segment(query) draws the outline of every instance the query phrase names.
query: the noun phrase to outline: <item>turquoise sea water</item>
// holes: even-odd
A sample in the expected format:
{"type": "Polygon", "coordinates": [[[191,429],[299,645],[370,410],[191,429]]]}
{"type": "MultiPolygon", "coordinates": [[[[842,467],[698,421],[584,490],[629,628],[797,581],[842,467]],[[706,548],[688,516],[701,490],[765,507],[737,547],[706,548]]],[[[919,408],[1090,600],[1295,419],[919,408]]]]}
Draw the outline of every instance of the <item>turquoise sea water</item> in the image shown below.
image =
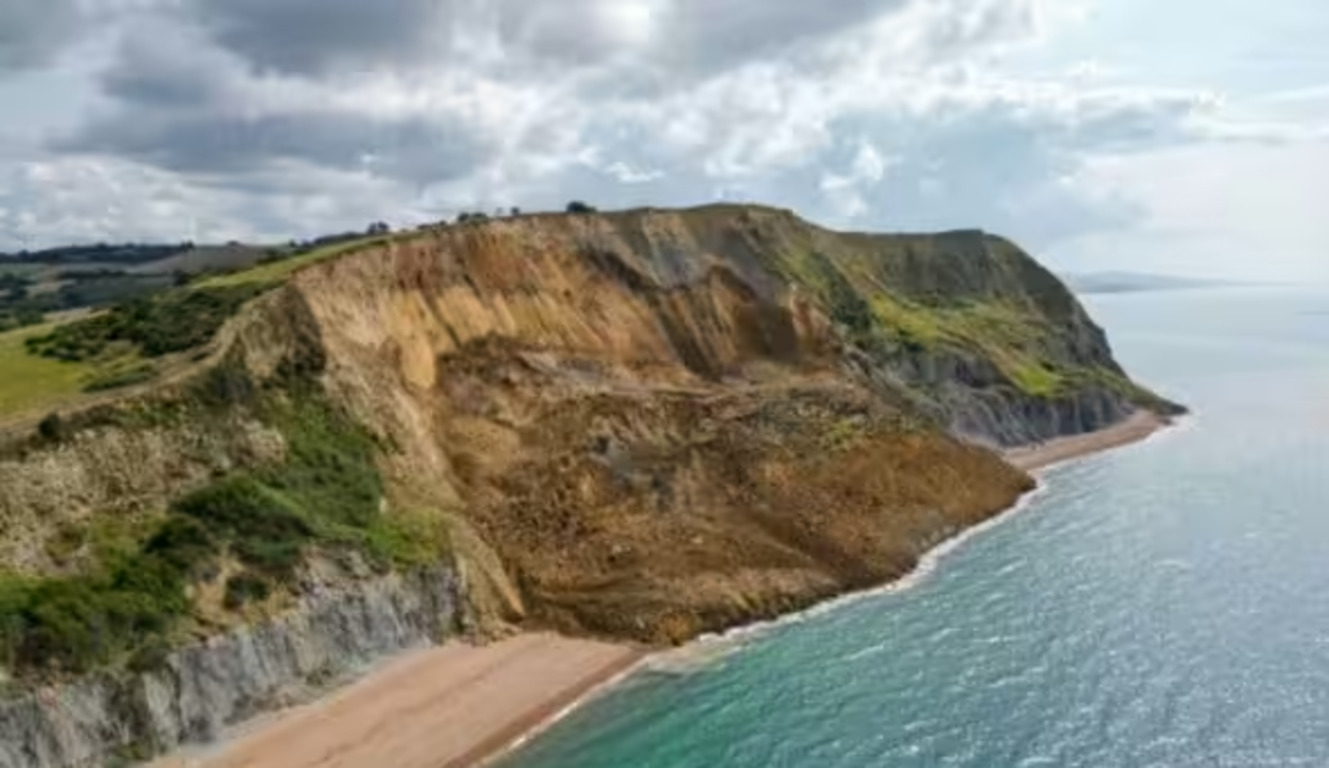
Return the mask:
{"type": "Polygon", "coordinates": [[[1196,409],[1184,426],[1148,442],[1052,470],[1045,475],[1046,486],[1023,510],[956,547],[911,588],[869,597],[734,640],[704,644],[659,664],[577,711],[503,764],[505,768],[718,768],[916,766],[1329,766],[1329,296],[1302,291],[1229,290],[1113,296],[1094,300],[1089,309],[1108,329],[1119,356],[1135,376],[1196,409]]]}

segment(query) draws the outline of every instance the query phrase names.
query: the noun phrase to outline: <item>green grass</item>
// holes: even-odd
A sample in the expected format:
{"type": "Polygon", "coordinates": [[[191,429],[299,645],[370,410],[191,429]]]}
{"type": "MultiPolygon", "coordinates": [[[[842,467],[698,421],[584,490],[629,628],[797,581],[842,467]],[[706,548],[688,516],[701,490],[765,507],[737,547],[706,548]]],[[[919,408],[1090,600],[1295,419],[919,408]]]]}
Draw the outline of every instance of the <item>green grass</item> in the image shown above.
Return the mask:
{"type": "Polygon", "coordinates": [[[362,249],[387,243],[392,240],[392,236],[374,236],[340,243],[311,251],[300,255],[259,265],[250,269],[210,278],[200,281],[197,285],[202,288],[218,288],[254,284],[278,283],[285,280],[298,270],[331,258],[362,249]]]}
{"type": "Polygon", "coordinates": [[[20,413],[48,410],[78,395],[96,370],[93,365],[85,363],[70,363],[36,356],[29,353],[26,346],[27,340],[49,334],[55,328],[56,324],[46,324],[0,334],[0,417],[20,413]]]}
{"type": "Polygon", "coordinates": [[[243,398],[227,400],[225,410],[245,409],[282,432],[288,448],[284,462],[234,473],[174,501],[164,517],[141,528],[85,529],[60,532],[49,546],[71,564],[75,552],[92,550],[92,557],[79,560],[83,573],[40,580],[0,578],[0,663],[26,679],[75,674],[159,655],[192,610],[188,585],[217,575],[222,562],[236,562],[241,570],[227,575],[225,606],[235,611],[293,584],[298,568],[311,551],[354,551],[381,570],[439,562],[446,539],[440,522],[426,515],[388,516],[382,508],[384,487],[375,463],[377,444],[355,421],[329,403],[315,384],[288,380],[286,390],[239,386],[243,398]]]}
{"type": "Polygon", "coordinates": [[[1016,388],[1034,397],[1051,398],[1063,393],[1070,382],[1067,376],[1044,358],[1042,348],[1048,336],[1054,333],[1044,318],[1014,305],[998,302],[970,302],[934,306],[908,300],[880,289],[866,291],[867,297],[825,259],[815,255],[791,263],[790,272],[830,304],[832,318],[849,331],[851,338],[860,343],[891,339],[914,351],[935,350],[950,347],[979,353],[991,361],[1016,388]]]}
{"type": "Polygon", "coordinates": [[[896,334],[905,342],[927,348],[932,348],[954,335],[946,325],[944,318],[938,316],[936,312],[918,308],[884,293],[872,297],[869,303],[874,316],[881,325],[896,334]]]}
{"type": "Polygon", "coordinates": [[[1043,398],[1052,398],[1063,392],[1067,382],[1065,375],[1053,369],[1042,363],[1036,362],[1020,361],[1006,373],[1021,391],[1032,396],[1043,398]]]}

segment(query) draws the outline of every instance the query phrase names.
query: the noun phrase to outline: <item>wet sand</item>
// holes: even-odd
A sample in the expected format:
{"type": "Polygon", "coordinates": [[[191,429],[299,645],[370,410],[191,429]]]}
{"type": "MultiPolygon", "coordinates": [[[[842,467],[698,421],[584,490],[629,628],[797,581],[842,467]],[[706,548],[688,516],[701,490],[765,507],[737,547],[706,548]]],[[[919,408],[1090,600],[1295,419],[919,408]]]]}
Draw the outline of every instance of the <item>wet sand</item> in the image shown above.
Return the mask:
{"type": "Polygon", "coordinates": [[[1055,439],[1042,444],[1011,449],[1003,453],[1004,458],[1013,465],[1025,471],[1034,471],[1077,458],[1123,446],[1145,439],[1170,424],[1168,420],[1150,412],[1139,411],[1131,417],[1112,427],[1083,435],[1055,439]]]}
{"type": "Polygon", "coordinates": [[[275,714],[207,754],[179,755],[153,764],[153,768],[429,768],[464,768],[501,752],[591,692],[629,670],[644,654],[630,647],[530,633],[484,647],[455,644],[419,651],[395,660],[363,680],[310,705],[275,714]]]}

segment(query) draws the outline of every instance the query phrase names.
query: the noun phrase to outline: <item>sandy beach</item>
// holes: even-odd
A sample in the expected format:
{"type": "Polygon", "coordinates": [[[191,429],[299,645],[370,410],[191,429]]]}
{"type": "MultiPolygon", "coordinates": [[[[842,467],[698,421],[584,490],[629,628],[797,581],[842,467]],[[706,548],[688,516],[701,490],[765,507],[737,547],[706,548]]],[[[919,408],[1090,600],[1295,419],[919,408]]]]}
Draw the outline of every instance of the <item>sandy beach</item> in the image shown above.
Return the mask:
{"type": "Polygon", "coordinates": [[[500,752],[595,689],[625,672],[644,655],[631,647],[529,633],[481,648],[457,643],[419,651],[396,660],[362,680],[313,704],[277,713],[209,753],[179,755],[154,763],[152,768],[363,768],[370,765],[397,768],[460,768],[473,765],[500,752]]]}
{"type": "MultiPolygon", "coordinates": [[[[192,754],[179,755],[154,763],[152,768],[360,768],[380,765],[395,768],[467,768],[497,756],[599,688],[622,676],[646,655],[642,649],[543,634],[527,634],[483,647],[455,644],[418,651],[391,662],[359,682],[306,706],[279,712],[242,729],[229,742],[192,754]]],[[[1141,440],[1167,425],[1167,420],[1142,411],[1121,424],[1098,432],[1005,451],[1004,458],[1028,472],[1141,440]]]]}
{"type": "Polygon", "coordinates": [[[1137,411],[1132,417],[1110,428],[1082,435],[1055,439],[1041,444],[1011,449],[1003,453],[1004,458],[1013,465],[1026,471],[1034,471],[1077,458],[1123,446],[1145,439],[1169,424],[1167,419],[1146,411],[1137,411]]]}

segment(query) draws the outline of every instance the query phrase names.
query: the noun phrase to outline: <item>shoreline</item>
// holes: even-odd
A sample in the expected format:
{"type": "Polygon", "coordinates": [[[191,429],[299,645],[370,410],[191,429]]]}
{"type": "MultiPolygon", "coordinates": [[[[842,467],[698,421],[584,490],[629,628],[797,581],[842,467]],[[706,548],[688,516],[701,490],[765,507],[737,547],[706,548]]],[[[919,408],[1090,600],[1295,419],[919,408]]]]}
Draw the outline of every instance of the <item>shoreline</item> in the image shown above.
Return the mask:
{"type": "Polygon", "coordinates": [[[1043,471],[1064,463],[1140,442],[1173,425],[1176,421],[1147,411],[1140,410],[1121,422],[1105,429],[1085,434],[1058,438],[1036,445],[1013,448],[1001,452],[1002,457],[1010,464],[1027,472],[1043,471]]]}
{"type": "Polygon", "coordinates": [[[153,768],[353,768],[381,765],[397,768],[467,768],[492,761],[563,715],[579,702],[630,672],[647,654],[637,647],[531,633],[483,646],[450,643],[390,659],[353,683],[302,706],[281,710],[234,728],[220,743],[187,748],[149,764],[153,768]]]}
{"type": "MultiPolygon", "coordinates": [[[[306,705],[273,713],[261,720],[235,728],[231,739],[152,762],[150,768],[353,768],[381,764],[401,768],[480,768],[505,758],[580,707],[644,667],[667,673],[703,666],[729,646],[780,625],[802,621],[862,599],[910,588],[935,570],[939,561],[966,541],[1022,512],[1045,488],[1043,482],[1009,508],[978,524],[958,531],[923,554],[913,570],[890,583],[867,591],[847,594],[795,614],[702,637],[676,650],[652,653],[642,648],[540,634],[525,634],[480,648],[454,643],[392,659],[359,680],[306,705]]],[[[1000,452],[1005,461],[1024,471],[1039,474],[1060,464],[1143,441],[1176,422],[1141,410],[1122,422],[1104,430],[1000,452]]]]}

